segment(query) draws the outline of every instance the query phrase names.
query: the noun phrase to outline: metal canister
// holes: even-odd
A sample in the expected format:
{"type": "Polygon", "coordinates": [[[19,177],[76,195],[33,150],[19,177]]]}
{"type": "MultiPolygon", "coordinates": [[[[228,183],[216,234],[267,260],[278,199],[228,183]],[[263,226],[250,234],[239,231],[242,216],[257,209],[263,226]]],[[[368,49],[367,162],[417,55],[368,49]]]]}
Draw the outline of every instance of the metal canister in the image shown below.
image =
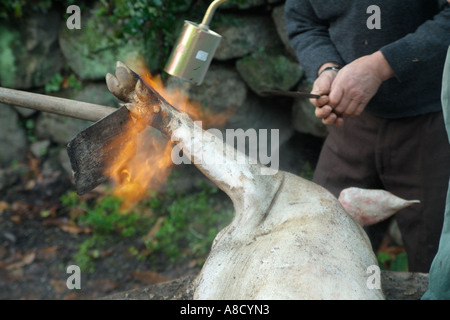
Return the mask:
{"type": "Polygon", "coordinates": [[[205,76],[216,50],[219,45],[222,36],[211,30],[207,25],[194,23],[186,20],[182,32],[175,45],[175,49],[173,50],[164,70],[171,75],[187,80],[197,85],[201,84],[205,76]]]}

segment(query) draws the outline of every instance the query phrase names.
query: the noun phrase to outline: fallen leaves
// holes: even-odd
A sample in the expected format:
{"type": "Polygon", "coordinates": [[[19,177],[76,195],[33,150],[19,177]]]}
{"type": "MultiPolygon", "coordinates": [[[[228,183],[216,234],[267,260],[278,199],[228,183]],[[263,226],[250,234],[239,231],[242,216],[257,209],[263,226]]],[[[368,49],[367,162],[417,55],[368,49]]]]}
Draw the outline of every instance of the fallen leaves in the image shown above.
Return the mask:
{"type": "Polygon", "coordinates": [[[0,272],[3,268],[6,274],[5,280],[12,281],[12,282],[24,280],[26,277],[23,268],[24,267],[31,264],[35,260],[36,256],[35,251],[30,251],[23,254],[19,252],[4,260],[6,261],[0,261],[0,272]]]}
{"type": "Polygon", "coordinates": [[[33,250],[32,252],[25,253],[24,255],[20,254],[20,253],[14,257],[13,261],[5,265],[4,268],[6,270],[12,270],[17,269],[30,264],[35,260],[36,254],[33,250]]]}
{"type": "Polygon", "coordinates": [[[385,235],[381,244],[377,252],[377,258],[381,268],[394,271],[408,271],[408,262],[406,252],[404,247],[396,245],[391,245],[391,238],[389,235],[385,235]]]}
{"type": "Polygon", "coordinates": [[[9,205],[8,203],[4,204],[5,210],[10,210],[12,213],[11,217],[10,215],[10,220],[16,224],[22,224],[24,216],[25,217],[29,217],[34,215],[37,213],[37,209],[32,205],[28,203],[26,203],[22,201],[16,201],[9,205]]]}
{"type": "Polygon", "coordinates": [[[44,219],[43,224],[45,226],[56,226],[60,228],[62,230],[71,234],[89,234],[93,231],[92,230],[91,228],[83,227],[78,226],[75,222],[66,217],[61,217],[57,218],[44,219]]]}
{"type": "Polygon", "coordinates": [[[38,216],[43,219],[43,226],[55,226],[66,232],[73,234],[89,234],[93,231],[90,228],[78,226],[74,221],[76,217],[78,217],[84,212],[80,209],[72,209],[70,212],[69,217],[58,217],[57,213],[60,208],[60,205],[52,205],[41,211],[37,206],[21,201],[16,201],[11,204],[5,201],[0,201],[0,214],[7,210],[12,212],[8,219],[18,225],[23,223],[24,218],[30,218],[34,216],[38,216]]]}
{"type": "Polygon", "coordinates": [[[95,280],[86,282],[82,281],[80,290],[71,290],[67,288],[67,284],[66,280],[60,279],[50,279],[50,284],[52,288],[55,292],[61,296],[61,299],[66,300],[93,299],[97,298],[101,294],[112,292],[118,288],[119,284],[113,280],[107,279],[95,279],[95,280]]]}
{"type": "MultiPolygon", "coordinates": [[[[6,258],[2,261],[0,261],[0,269],[3,269],[9,271],[16,269],[22,268],[31,264],[37,259],[41,260],[48,260],[56,257],[58,250],[58,246],[50,246],[43,248],[39,249],[35,249],[23,252],[18,251],[11,254],[6,258]]],[[[3,251],[7,251],[5,247],[2,246],[3,251]]],[[[5,256],[8,254],[4,253],[2,254],[5,256]]]]}
{"type": "Polygon", "coordinates": [[[38,256],[40,259],[47,260],[52,259],[56,257],[58,252],[58,246],[48,246],[50,247],[43,248],[39,250],[38,251],[38,256]]]}
{"type": "Polygon", "coordinates": [[[161,216],[163,217],[159,217],[154,225],[147,234],[142,237],[142,241],[147,242],[152,242],[155,238],[157,232],[160,228],[165,219],[165,216],[161,216]]]}
{"type": "Polygon", "coordinates": [[[2,211],[8,210],[10,209],[10,205],[5,201],[0,201],[0,214],[4,212],[2,211]]]}
{"type": "Polygon", "coordinates": [[[169,281],[172,280],[172,279],[159,273],[153,271],[147,270],[139,270],[137,271],[131,272],[131,274],[132,278],[140,282],[147,284],[152,284],[169,281]]]}
{"type": "Polygon", "coordinates": [[[56,279],[50,279],[49,281],[54,291],[60,294],[67,293],[68,291],[66,280],[56,279]]]}

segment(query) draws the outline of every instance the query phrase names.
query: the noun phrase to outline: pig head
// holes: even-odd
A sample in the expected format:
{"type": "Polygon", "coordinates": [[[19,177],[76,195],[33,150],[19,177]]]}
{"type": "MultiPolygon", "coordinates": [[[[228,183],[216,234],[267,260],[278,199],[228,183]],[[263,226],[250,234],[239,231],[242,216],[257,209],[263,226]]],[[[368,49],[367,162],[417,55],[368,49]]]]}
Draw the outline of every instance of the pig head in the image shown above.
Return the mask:
{"type": "Polygon", "coordinates": [[[194,299],[385,299],[381,289],[368,285],[372,267],[378,264],[367,236],[359,224],[348,215],[336,198],[323,188],[311,182],[289,173],[271,169],[250,161],[235,161],[236,157],[245,157],[234,148],[212,134],[199,128],[185,113],[180,113],[141,79],[131,76],[132,72],[125,65],[118,63],[115,76],[107,75],[108,89],[123,101],[132,114],[137,118],[155,119],[156,114],[159,121],[150,123],[179,146],[198,168],[202,172],[231,198],[235,209],[235,216],[231,223],[217,234],[208,257],[195,283],[194,299]]]}

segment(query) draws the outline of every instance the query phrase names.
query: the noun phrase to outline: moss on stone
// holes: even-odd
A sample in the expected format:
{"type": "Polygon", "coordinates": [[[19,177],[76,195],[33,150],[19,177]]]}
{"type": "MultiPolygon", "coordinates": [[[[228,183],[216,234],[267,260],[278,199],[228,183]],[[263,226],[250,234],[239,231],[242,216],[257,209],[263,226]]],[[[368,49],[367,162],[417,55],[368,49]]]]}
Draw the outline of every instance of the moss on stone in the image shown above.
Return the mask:
{"type": "Polygon", "coordinates": [[[13,87],[16,74],[15,57],[13,47],[15,39],[19,39],[19,32],[11,30],[3,26],[0,26],[0,81],[0,85],[6,87],[13,87]]]}
{"type": "Polygon", "coordinates": [[[261,50],[240,59],[236,63],[236,67],[242,77],[249,86],[256,92],[269,89],[280,90],[289,90],[297,84],[303,76],[304,73],[299,64],[292,61],[283,54],[264,50],[261,50]]]}
{"type": "Polygon", "coordinates": [[[125,61],[131,56],[137,56],[139,53],[144,54],[144,44],[136,38],[127,40],[116,38],[117,26],[113,25],[107,17],[92,16],[90,17],[83,17],[84,25],[80,30],[72,30],[62,27],[60,34],[60,45],[67,62],[73,71],[83,80],[91,80],[104,79],[105,74],[114,70],[116,61],[120,60],[125,61]]]}

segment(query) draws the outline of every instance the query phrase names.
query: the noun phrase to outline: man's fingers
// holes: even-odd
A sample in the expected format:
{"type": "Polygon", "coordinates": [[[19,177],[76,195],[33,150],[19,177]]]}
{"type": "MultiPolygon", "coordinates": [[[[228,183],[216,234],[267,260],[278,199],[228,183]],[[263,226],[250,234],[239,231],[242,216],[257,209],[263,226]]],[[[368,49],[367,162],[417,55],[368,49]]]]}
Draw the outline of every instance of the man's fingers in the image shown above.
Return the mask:
{"type": "MultiPolygon", "coordinates": [[[[341,88],[339,88],[335,87],[337,88],[332,88],[332,89],[329,95],[329,103],[336,111],[337,109],[337,107],[341,105],[344,102],[341,100],[345,99],[345,97],[344,90],[341,88]]],[[[344,110],[340,110],[337,112],[341,112],[344,110]]]]}
{"type": "Polygon", "coordinates": [[[343,124],[343,117],[341,114],[337,114],[330,105],[325,105],[319,108],[316,108],[315,113],[316,117],[323,120],[322,121],[322,122],[327,125],[331,125],[342,126],[343,124]]]}
{"type": "Polygon", "coordinates": [[[354,100],[350,100],[348,104],[345,108],[343,112],[343,115],[349,117],[353,117],[357,115],[356,113],[360,104],[358,101],[354,100]]]}
{"type": "Polygon", "coordinates": [[[361,114],[364,110],[367,104],[363,102],[364,103],[359,103],[359,104],[355,112],[355,116],[357,116],[361,114]]]}
{"type": "Polygon", "coordinates": [[[338,118],[338,116],[334,113],[329,113],[331,114],[327,117],[322,119],[322,122],[326,125],[333,125],[336,121],[338,118]]]}
{"type": "Polygon", "coordinates": [[[317,99],[315,99],[320,106],[323,106],[329,102],[329,97],[326,95],[321,95],[321,97],[317,99]]]}
{"type": "Polygon", "coordinates": [[[334,124],[335,126],[340,127],[344,124],[344,118],[342,116],[338,116],[334,124]]]}
{"type": "Polygon", "coordinates": [[[313,98],[309,99],[310,103],[314,105],[317,108],[321,107],[327,104],[329,100],[328,96],[324,95],[323,95],[319,98],[313,98]]]}
{"type": "Polygon", "coordinates": [[[323,90],[319,88],[313,88],[311,91],[311,93],[321,95],[329,95],[327,94],[331,91],[329,90],[323,90]]]}
{"type": "Polygon", "coordinates": [[[328,105],[324,105],[324,106],[316,108],[315,110],[315,114],[317,118],[322,119],[326,118],[332,113],[333,109],[328,105]]]}
{"type": "Polygon", "coordinates": [[[331,113],[329,116],[321,120],[326,125],[334,125],[338,127],[342,126],[344,122],[344,121],[343,117],[335,114],[336,113],[331,113]]]}
{"type": "Polygon", "coordinates": [[[366,105],[366,103],[355,100],[350,100],[346,105],[344,100],[338,107],[334,108],[334,112],[340,115],[347,117],[355,117],[360,115],[363,111],[366,105]]]}

